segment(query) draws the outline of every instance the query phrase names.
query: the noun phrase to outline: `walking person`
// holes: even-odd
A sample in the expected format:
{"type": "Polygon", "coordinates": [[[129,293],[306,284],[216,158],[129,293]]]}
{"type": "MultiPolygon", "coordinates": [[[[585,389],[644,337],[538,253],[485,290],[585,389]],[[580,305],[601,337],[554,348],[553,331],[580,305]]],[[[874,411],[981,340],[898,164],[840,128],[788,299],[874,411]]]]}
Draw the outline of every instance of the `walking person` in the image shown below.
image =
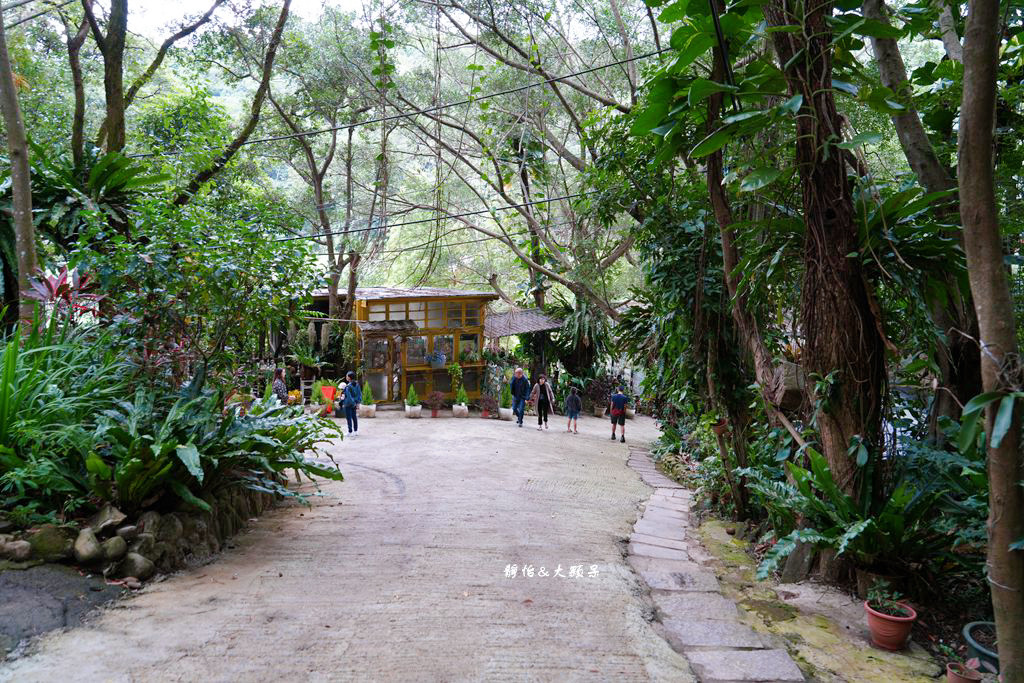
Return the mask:
{"type": "Polygon", "coordinates": [[[538,430],[548,429],[548,415],[554,405],[554,398],[551,386],[547,383],[545,375],[539,375],[538,382],[533,388],[530,395],[530,403],[536,406],[538,418],[538,430]]]}
{"type": "Polygon", "coordinates": [[[529,381],[524,375],[522,368],[516,368],[514,372],[514,376],[510,383],[510,387],[513,399],[513,411],[517,418],[518,426],[521,428],[523,424],[525,405],[531,394],[531,389],[529,381]]]}
{"type": "Polygon", "coordinates": [[[616,425],[621,425],[621,442],[625,444],[625,419],[626,407],[629,403],[629,397],[623,393],[623,387],[619,386],[616,391],[610,398],[609,405],[609,409],[611,417],[612,429],[611,440],[616,440],[616,425]]]}
{"type": "Polygon", "coordinates": [[[362,400],[362,393],[360,385],[356,381],[356,377],[354,371],[349,371],[346,376],[347,383],[344,387],[343,392],[343,407],[347,423],[348,431],[349,436],[354,436],[358,434],[358,422],[357,409],[362,400]]]}
{"type": "Polygon", "coordinates": [[[288,393],[285,378],[285,370],[282,368],[275,368],[272,384],[272,390],[274,394],[282,404],[287,405],[288,403],[288,393]]]}
{"type": "Polygon", "coordinates": [[[570,392],[565,401],[565,411],[568,417],[567,431],[578,434],[577,422],[578,416],[582,410],[582,401],[578,393],[577,387],[571,387],[570,392]]]}

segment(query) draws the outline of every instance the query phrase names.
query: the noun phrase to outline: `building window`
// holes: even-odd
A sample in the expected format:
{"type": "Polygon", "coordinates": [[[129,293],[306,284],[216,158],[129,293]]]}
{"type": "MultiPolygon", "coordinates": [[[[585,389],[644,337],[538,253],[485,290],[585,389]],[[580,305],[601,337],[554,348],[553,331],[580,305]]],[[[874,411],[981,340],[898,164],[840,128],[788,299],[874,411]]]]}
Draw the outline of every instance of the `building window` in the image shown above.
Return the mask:
{"type": "Polygon", "coordinates": [[[408,304],[408,319],[416,323],[417,327],[421,328],[425,327],[426,304],[423,302],[412,302],[408,304]]]}
{"type": "Polygon", "coordinates": [[[475,369],[468,369],[464,371],[463,378],[463,385],[466,391],[470,393],[477,392],[480,390],[479,383],[479,372],[475,369]]]}
{"type": "Polygon", "coordinates": [[[442,393],[452,393],[451,378],[447,371],[436,371],[432,373],[432,385],[433,391],[438,391],[442,393]]]}
{"type": "Polygon", "coordinates": [[[461,334],[459,340],[459,361],[463,363],[470,362],[477,362],[479,359],[479,336],[476,334],[461,334]]]}
{"type": "MultiPolygon", "coordinates": [[[[407,385],[406,392],[408,392],[408,386],[414,387],[417,394],[421,401],[428,395],[427,382],[427,372],[409,372],[407,375],[407,385]]],[[[404,399],[405,395],[401,398],[404,399]]]]}
{"type": "Polygon", "coordinates": [[[387,319],[387,312],[385,304],[371,304],[369,307],[369,312],[368,319],[371,321],[382,321],[387,319]]]}
{"type": "Polygon", "coordinates": [[[462,327],[462,302],[446,304],[447,322],[447,328],[457,328],[462,327]]]}
{"type": "Polygon", "coordinates": [[[465,327],[476,327],[480,325],[480,304],[477,302],[467,302],[465,308],[465,327]]]}
{"type": "Polygon", "coordinates": [[[433,349],[434,353],[440,353],[445,355],[446,363],[454,360],[454,337],[451,335],[438,335],[433,337],[433,349]]]}
{"type": "Polygon", "coordinates": [[[427,338],[424,336],[416,336],[407,338],[407,365],[412,366],[422,366],[427,364],[426,358],[427,350],[427,338]]]}
{"type": "Polygon", "coordinates": [[[394,321],[408,320],[407,308],[405,303],[393,303],[388,305],[389,313],[389,320],[394,321]]]}
{"type": "Polygon", "coordinates": [[[385,338],[371,338],[366,340],[364,348],[366,356],[365,357],[366,367],[373,369],[381,369],[386,368],[388,343],[385,338]]]}
{"type": "Polygon", "coordinates": [[[430,328],[440,328],[444,326],[443,306],[443,302],[428,302],[427,317],[427,326],[430,328]]]}

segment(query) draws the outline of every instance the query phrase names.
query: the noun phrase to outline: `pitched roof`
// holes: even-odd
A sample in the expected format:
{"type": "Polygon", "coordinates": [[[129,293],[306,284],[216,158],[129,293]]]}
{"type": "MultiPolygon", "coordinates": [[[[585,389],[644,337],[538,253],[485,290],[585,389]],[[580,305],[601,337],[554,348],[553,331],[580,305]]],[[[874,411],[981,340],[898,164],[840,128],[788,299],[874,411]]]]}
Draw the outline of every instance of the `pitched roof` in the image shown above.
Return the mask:
{"type": "Polygon", "coordinates": [[[418,328],[415,322],[410,320],[395,320],[393,321],[359,321],[355,323],[365,335],[394,333],[403,334],[413,334],[417,332],[418,328]]]}
{"type": "MultiPolygon", "coordinates": [[[[429,287],[401,288],[396,287],[365,287],[357,288],[355,294],[357,300],[370,300],[368,301],[391,299],[440,297],[461,298],[482,298],[495,301],[498,297],[493,291],[480,291],[462,290],[449,288],[429,287]]],[[[318,290],[313,293],[314,298],[324,298],[328,296],[327,290],[318,290]]],[[[338,292],[341,298],[345,297],[345,292],[338,292]]]]}
{"type": "Polygon", "coordinates": [[[563,321],[536,309],[521,309],[495,313],[491,313],[485,318],[484,335],[488,338],[494,338],[548,330],[558,329],[563,325],[563,321]]]}

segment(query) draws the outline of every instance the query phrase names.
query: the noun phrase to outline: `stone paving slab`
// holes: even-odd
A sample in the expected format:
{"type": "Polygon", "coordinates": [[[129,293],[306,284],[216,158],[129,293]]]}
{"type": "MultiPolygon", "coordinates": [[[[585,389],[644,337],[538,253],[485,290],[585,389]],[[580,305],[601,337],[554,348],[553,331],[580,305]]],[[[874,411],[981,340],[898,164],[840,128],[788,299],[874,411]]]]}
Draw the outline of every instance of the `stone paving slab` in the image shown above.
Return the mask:
{"type": "Polygon", "coordinates": [[[679,523],[670,524],[650,521],[645,519],[642,519],[634,524],[634,532],[641,533],[658,537],[682,541],[686,539],[686,530],[684,525],[679,523]]]}
{"type": "Polygon", "coordinates": [[[677,520],[684,522],[688,520],[689,516],[688,512],[657,506],[648,505],[645,509],[643,517],[644,519],[664,521],[677,520]]]}
{"type": "Polygon", "coordinates": [[[700,680],[705,683],[735,683],[739,682],[786,683],[804,681],[804,676],[785,650],[708,650],[688,652],[687,657],[700,680]]]}
{"type": "Polygon", "coordinates": [[[716,648],[759,649],[764,647],[764,643],[754,630],[738,621],[720,620],[686,617],[667,617],[661,621],[670,644],[675,648],[687,652],[695,648],[716,648]]]}
{"type": "Polygon", "coordinates": [[[668,617],[677,618],[687,618],[692,615],[698,615],[703,619],[738,620],[739,612],[734,602],[717,593],[703,592],[662,591],[655,590],[651,592],[652,598],[659,610],[668,617]]]}
{"type": "Polygon", "coordinates": [[[672,510],[686,513],[690,511],[690,506],[688,502],[679,502],[679,499],[673,498],[656,498],[652,497],[648,502],[645,509],[655,508],[672,510]]]}
{"type": "Polygon", "coordinates": [[[685,549],[682,550],[669,548],[637,542],[630,542],[628,546],[629,552],[634,555],[665,559],[689,560],[689,557],[685,549]]]}
{"type": "Polygon", "coordinates": [[[684,541],[662,538],[645,534],[633,532],[630,537],[629,541],[679,550],[688,550],[688,544],[684,541]]]}
{"type": "Polygon", "coordinates": [[[687,571],[672,571],[638,570],[639,574],[652,589],[684,591],[720,592],[720,586],[716,577],[712,573],[699,569],[687,571]]]}

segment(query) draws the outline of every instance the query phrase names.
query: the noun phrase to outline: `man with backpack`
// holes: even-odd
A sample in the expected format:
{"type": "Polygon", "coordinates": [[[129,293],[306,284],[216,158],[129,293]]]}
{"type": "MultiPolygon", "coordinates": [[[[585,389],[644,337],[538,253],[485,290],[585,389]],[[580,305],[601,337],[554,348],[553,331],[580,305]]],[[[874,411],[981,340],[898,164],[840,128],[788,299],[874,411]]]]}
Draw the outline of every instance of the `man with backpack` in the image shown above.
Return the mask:
{"type": "Polygon", "coordinates": [[[623,388],[620,386],[610,398],[609,409],[611,417],[612,429],[611,440],[616,440],[616,425],[621,425],[621,442],[625,444],[625,426],[626,408],[629,403],[629,397],[623,393],[623,388]]]}

